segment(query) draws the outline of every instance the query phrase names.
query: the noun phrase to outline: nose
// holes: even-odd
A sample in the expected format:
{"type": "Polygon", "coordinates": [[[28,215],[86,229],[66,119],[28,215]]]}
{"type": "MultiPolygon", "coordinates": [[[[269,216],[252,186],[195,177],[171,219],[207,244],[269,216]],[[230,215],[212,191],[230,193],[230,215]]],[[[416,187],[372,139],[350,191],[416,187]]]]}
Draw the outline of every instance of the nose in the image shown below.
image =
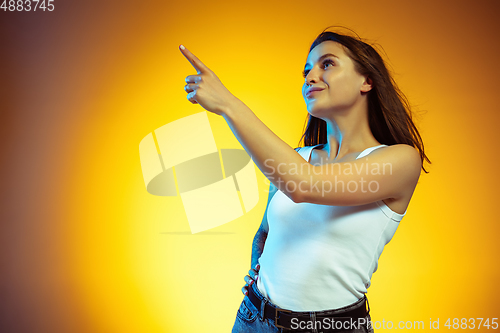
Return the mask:
{"type": "Polygon", "coordinates": [[[316,70],[315,72],[312,68],[308,73],[305,78],[305,84],[310,86],[311,85],[318,82],[318,78],[316,73],[315,75],[316,70]]]}

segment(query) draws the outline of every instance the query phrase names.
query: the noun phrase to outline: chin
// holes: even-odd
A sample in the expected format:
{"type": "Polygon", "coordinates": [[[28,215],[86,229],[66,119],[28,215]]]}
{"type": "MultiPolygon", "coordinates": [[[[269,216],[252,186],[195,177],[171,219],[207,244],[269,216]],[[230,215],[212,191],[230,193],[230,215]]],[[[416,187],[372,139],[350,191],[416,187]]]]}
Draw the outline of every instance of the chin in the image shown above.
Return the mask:
{"type": "Polygon", "coordinates": [[[321,105],[310,104],[307,106],[307,110],[309,114],[317,118],[319,118],[321,119],[325,117],[332,112],[331,111],[329,108],[326,108],[319,106],[321,105]]]}

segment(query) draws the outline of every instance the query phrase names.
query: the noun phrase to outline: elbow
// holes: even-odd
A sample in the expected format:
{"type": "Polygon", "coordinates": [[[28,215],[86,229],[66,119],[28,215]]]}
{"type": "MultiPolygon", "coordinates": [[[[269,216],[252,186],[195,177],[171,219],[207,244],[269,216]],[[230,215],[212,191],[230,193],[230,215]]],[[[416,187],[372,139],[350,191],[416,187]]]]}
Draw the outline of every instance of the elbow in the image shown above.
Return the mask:
{"type": "Polygon", "coordinates": [[[303,192],[296,190],[298,191],[287,191],[287,196],[295,203],[300,203],[304,202],[304,193],[301,193],[303,192]]]}
{"type": "Polygon", "coordinates": [[[304,180],[296,180],[290,183],[289,183],[285,186],[285,190],[287,190],[283,192],[295,203],[302,203],[307,201],[307,197],[308,193],[307,188],[307,182],[304,180]]]}
{"type": "Polygon", "coordinates": [[[285,186],[280,189],[282,193],[286,195],[289,199],[295,203],[299,203],[302,202],[302,197],[301,193],[298,192],[300,191],[295,191],[289,188],[289,186],[285,186]]]}
{"type": "Polygon", "coordinates": [[[277,188],[291,200],[295,203],[300,203],[305,202],[307,196],[309,191],[309,185],[307,181],[302,178],[295,178],[281,179],[277,180],[276,185],[277,188]]]}
{"type": "Polygon", "coordinates": [[[301,197],[296,193],[290,193],[290,191],[287,195],[291,201],[292,200],[295,203],[299,203],[303,202],[301,197]]]}
{"type": "Polygon", "coordinates": [[[301,203],[305,202],[304,198],[302,196],[296,195],[293,200],[295,204],[296,203],[301,203]]]}

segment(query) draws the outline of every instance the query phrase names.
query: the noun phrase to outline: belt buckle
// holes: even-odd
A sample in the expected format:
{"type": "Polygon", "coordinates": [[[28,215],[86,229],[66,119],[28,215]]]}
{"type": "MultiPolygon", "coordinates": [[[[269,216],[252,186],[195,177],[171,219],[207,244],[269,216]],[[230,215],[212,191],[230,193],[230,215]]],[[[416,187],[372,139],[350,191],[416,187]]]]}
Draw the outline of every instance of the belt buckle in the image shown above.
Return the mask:
{"type": "Polygon", "coordinates": [[[275,310],[275,325],[277,328],[290,329],[281,325],[279,325],[278,320],[279,318],[278,313],[279,311],[284,312],[290,313],[293,311],[289,310],[283,309],[276,307],[275,310]]]}

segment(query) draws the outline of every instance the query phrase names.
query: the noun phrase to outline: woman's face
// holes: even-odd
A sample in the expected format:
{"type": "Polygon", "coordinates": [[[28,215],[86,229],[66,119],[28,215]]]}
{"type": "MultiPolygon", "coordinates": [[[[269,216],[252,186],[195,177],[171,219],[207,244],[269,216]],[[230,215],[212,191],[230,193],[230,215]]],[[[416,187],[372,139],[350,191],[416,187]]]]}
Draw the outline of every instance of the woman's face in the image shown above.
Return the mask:
{"type": "Polygon", "coordinates": [[[362,93],[370,90],[372,86],[367,83],[366,78],[355,70],[354,63],[345,52],[342,45],[333,41],[325,41],[316,46],[309,54],[307,60],[304,70],[305,81],[302,89],[302,93],[306,103],[308,112],[314,116],[321,118],[327,117],[331,115],[331,111],[346,111],[359,104],[362,99],[362,93]]]}

